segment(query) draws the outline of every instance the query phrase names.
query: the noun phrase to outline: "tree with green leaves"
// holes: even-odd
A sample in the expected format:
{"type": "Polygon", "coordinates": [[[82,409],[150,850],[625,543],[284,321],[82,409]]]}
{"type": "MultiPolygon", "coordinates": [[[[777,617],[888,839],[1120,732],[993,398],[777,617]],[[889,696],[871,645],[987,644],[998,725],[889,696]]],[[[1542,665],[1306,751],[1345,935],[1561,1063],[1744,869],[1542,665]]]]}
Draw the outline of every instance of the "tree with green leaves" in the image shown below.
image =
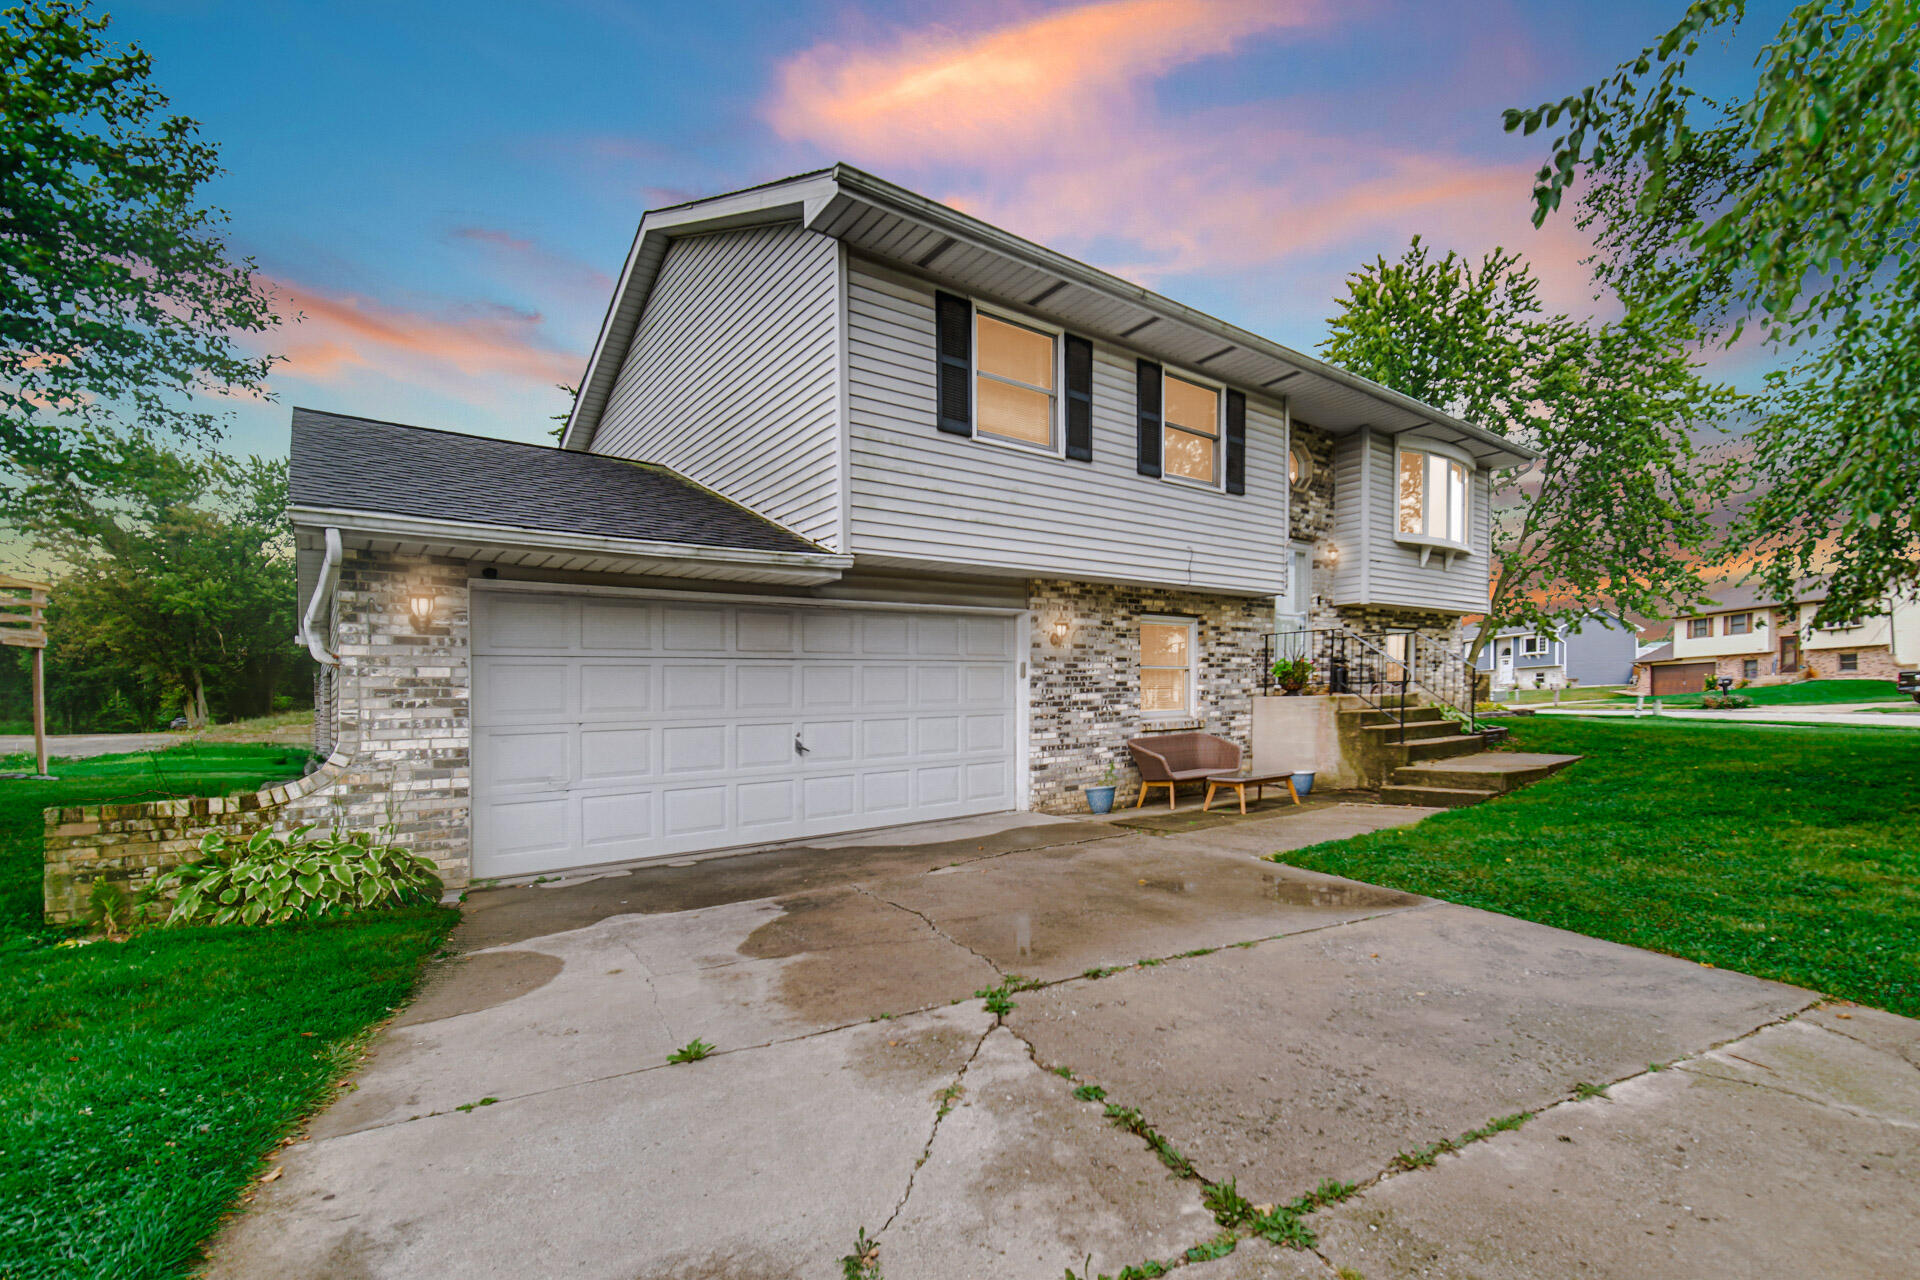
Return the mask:
{"type": "Polygon", "coordinates": [[[1703,379],[1688,346],[1695,335],[1682,321],[1654,328],[1632,319],[1605,325],[1546,313],[1533,272],[1519,255],[1496,249],[1476,264],[1451,252],[1436,259],[1417,237],[1397,262],[1378,258],[1352,274],[1321,351],[1333,362],[1536,450],[1543,456],[1527,467],[1494,475],[1493,584],[1474,655],[1501,626],[1527,625],[1542,630],[1604,614],[1658,614],[1678,610],[1703,595],[1698,559],[1717,533],[1710,517],[1722,493],[1715,469],[1700,465],[1693,429],[1722,416],[1738,402],[1732,390],[1703,379]]]}
{"type": "MultiPolygon", "coordinates": [[[[287,464],[283,460],[195,458],[148,446],[123,449],[109,481],[99,489],[79,490],[53,482],[30,484],[20,520],[36,546],[67,567],[56,580],[48,618],[50,687],[57,692],[71,679],[75,697],[91,690],[97,715],[153,716],[154,701],[183,709],[191,724],[203,724],[215,714],[238,717],[271,712],[277,694],[305,692],[312,661],[294,640],[296,588],[290,529],[286,521],[287,464]]],[[[68,720],[84,709],[68,698],[68,720]]]]}
{"type": "MultiPolygon", "coordinates": [[[[120,440],[148,438],[211,442],[222,419],[207,398],[259,393],[273,359],[244,353],[234,339],[278,323],[250,259],[235,259],[225,239],[226,214],[201,202],[201,188],[220,173],[216,146],[202,139],[195,121],[174,113],[153,80],[151,58],[136,46],[116,47],[107,38],[109,19],[81,4],[58,0],[0,11],[0,284],[0,471],[60,475],[66,484],[91,484],[111,467],[120,440]]],[[[0,479],[0,511],[20,501],[21,486],[0,479]]]]}
{"type": "Polygon", "coordinates": [[[1599,246],[1598,275],[1645,325],[1690,322],[1726,342],[1760,341],[1787,362],[1769,377],[1766,410],[1749,438],[1749,502],[1726,550],[1756,556],[1766,586],[1786,599],[1809,574],[1829,578],[1819,622],[1856,615],[1891,593],[1920,591],[1920,223],[1920,0],[1808,0],[1794,8],[1756,58],[1752,89],[1732,101],[1712,101],[1689,82],[1705,36],[1733,32],[1745,16],[1745,0],[1696,0],[1672,28],[1598,84],[1555,103],[1505,113],[1508,130],[1561,129],[1535,182],[1535,223],[1544,222],[1578,181],[1584,185],[1581,220],[1599,246]]]}

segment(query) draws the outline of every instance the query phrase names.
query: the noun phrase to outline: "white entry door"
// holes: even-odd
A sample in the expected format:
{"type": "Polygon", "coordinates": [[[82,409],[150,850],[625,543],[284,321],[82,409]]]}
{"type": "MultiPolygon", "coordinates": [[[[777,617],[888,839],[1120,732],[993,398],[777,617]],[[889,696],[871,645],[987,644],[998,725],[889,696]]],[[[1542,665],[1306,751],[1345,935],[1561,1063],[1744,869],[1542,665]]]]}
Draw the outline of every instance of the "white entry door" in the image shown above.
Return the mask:
{"type": "Polygon", "coordinates": [[[475,591],[472,619],[474,876],[500,877],[1005,810],[1016,805],[1016,619],[1003,615],[475,591]]]}

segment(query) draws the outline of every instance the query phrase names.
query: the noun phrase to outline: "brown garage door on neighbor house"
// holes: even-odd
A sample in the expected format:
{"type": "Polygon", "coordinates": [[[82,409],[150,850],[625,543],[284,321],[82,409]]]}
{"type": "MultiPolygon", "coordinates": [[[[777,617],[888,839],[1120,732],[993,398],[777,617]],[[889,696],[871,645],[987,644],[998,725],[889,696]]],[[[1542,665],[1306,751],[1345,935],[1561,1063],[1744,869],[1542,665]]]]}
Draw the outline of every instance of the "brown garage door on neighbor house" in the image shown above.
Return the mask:
{"type": "Polygon", "coordinates": [[[1651,668],[1651,691],[1654,696],[1666,696],[1701,692],[1705,678],[1715,672],[1715,664],[1711,662],[1692,663],[1655,666],[1651,668]]]}

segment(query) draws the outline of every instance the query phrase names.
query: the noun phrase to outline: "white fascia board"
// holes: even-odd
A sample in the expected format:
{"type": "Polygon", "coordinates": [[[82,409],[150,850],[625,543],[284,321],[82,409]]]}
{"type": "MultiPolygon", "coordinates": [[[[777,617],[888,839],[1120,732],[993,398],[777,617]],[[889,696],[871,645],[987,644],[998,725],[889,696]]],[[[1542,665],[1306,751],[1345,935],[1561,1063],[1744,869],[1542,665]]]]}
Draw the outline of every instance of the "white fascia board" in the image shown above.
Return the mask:
{"type": "Polygon", "coordinates": [[[335,527],[346,533],[428,543],[456,543],[596,555],[665,564],[685,565],[704,561],[759,570],[805,586],[837,580],[854,561],[851,555],[826,552],[785,552],[620,538],[472,522],[462,522],[347,509],[291,507],[287,515],[294,526],[335,527]]]}

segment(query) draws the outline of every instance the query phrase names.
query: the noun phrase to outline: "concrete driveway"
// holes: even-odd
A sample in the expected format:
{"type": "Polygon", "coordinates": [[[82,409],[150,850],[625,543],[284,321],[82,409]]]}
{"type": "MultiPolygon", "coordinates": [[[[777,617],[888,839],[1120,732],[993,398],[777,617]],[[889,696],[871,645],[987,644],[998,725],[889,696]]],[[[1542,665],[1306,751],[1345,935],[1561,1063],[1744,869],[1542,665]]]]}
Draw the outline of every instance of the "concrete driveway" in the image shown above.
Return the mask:
{"type": "Polygon", "coordinates": [[[1562,1277],[1904,1275],[1920,1251],[1920,1024],[1768,982],[1426,899],[1261,862],[1254,855],[1425,817],[1428,811],[1335,804],[1173,837],[1025,815],[471,896],[451,960],[379,1041],[366,1067],[216,1245],[213,1277],[604,1277],[608,1280],[835,1278],[864,1231],[886,1280],[1094,1276],[1180,1255],[1222,1233],[1202,1194],[1228,1180],[1253,1205],[1285,1204],[1333,1178],[1361,1189],[1305,1218],[1313,1248],[1281,1248],[1242,1230],[1230,1256],[1191,1264],[1195,1280],[1247,1277],[1562,1277]],[[1527,1123],[1439,1155],[1430,1146],[1517,1114],[1527,1123]],[[667,1066],[667,1054],[697,1037],[717,1047],[707,1060],[667,1066]],[[1015,1005],[998,1018],[976,994],[994,987],[1015,1005]]]}

